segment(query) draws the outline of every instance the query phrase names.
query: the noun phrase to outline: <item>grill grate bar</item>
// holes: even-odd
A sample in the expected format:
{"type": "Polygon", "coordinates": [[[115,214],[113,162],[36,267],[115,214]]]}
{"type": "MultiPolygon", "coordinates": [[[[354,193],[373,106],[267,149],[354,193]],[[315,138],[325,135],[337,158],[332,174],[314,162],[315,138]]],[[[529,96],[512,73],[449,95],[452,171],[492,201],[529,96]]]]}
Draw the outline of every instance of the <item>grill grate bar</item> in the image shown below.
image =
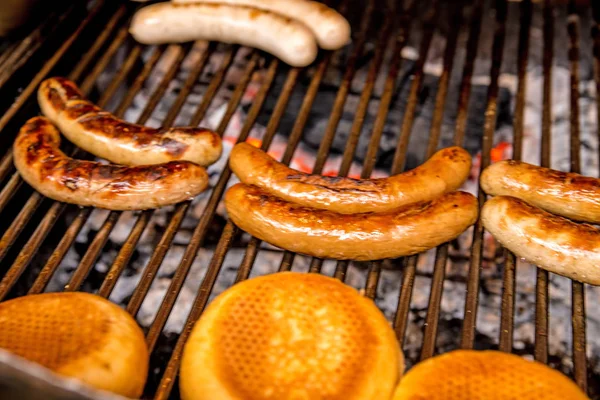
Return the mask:
{"type": "Polygon", "coordinates": [[[102,58],[97,62],[92,70],[85,78],[79,87],[83,93],[90,93],[95,83],[98,76],[102,73],[117,51],[128,38],[128,33],[129,19],[118,32],[115,38],[104,53],[102,58]]]}
{"type": "MultiPolygon", "coordinates": [[[[544,39],[543,70],[544,77],[543,92],[542,133],[541,154],[541,166],[550,168],[551,158],[552,126],[552,65],[554,54],[554,17],[550,0],[547,0],[544,5],[544,22],[543,33],[544,39]]],[[[548,281],[549,275],[547,271],[537,267],[536,276],[536,311],[535,344],[534,352],[535,358],[538,362],[548,363],[548,331],[549,327],[548,314],[548,281]]]]}
{"type": "MultiPolygon", "coordinates": [[[[180,224],[182,219],[191,204],[189,201],[181,204],[177,207],[176,214],[177,218],[172,219],[144,271],[144,275],[135,290],[126,309],[133,315],[137,314],[156,274],[167,252],[180,224]]],[[[195,231],[202,227],[202,237],[193,253],[188,253],[192,245],[191,241],[182,260],[190,259],[189,266],[190,266],[203,239],[220,197],[227,181],[222,177],[229,174],[226,168],[220,178],[211,195],[209,202],[205,208],[203,216],[195,231]]],[[[257,60],[256,52],[247,65],[244,74],[235,91],[228,105],[228,108],[222,120],[218,129],[219,134],[223,134],[228,123],[233,111],[236,108],[256,66],[257,60]]],[[[182,276],[181,284],[188,273],[182,274],[178,268],[172,281],[171,286],[176,279],[182,276]]],[[[168,291],[165,299],[173,297],[173,304],[178,293],[179,289],[176,291],[168,291]]],[[[229,65],[228,62],[223,65],[229,65]]]]}
{"type": "Polygon", "coordinates": [[[338,126],[342,116],[347,98],[356,70],[356,64],[358,57],[362,54],[366,40],[366,35],[374,8],[374,1],[370,0],[368,3],[364,13],[364,17],[361,22],[361,27],[357,36],[357,40],[352,53],[349,58],[347,64],[348,66],[345,72],[334,102],[333,108],[324,133],[324,137],[319,147],[312,173],[315,174],[320,174],[325,164],[329,152],[335,136],[335,132],[338,126]]]}
{"type": "MultiPolygon", "coordinates": [[[[567,28],[569,37],[569,56],[571,77],[570,100],[570,132],[571,172],[581,173],[581,166],[580,153],[581,149],[580,130],[579,88],[580,76],[579,65],[580,49],[579,51],[580,20],[577,14],[575,2],[570,0],[567,28]]],[[[572,320],[574,377],[576,382],[585,393],[587,391],[586,333],[585,292],[584,283],[572,281],[572,320]]]]}
{"type": "MultiPolygon", "coordinates": [[[[516,96],[515,113],[513,124],[514,135],[513,150],[513,159],[520,160],[522,152],[524,121],[524,112],[526,100],[527,76],[526,78],[529,50],[529,46],[530,30],[532,18],[532,5],[531,0],[526,0],[521,3],[520,10],[520,24],[518,58],[518,84],[516,96]]],[[[508,251],[504,249],[504,256],[505,262],[503,276],[503,287],[501,305],[501,313],[499,347],[501,351],[512,352],[514,321],[516,277],[516,259],[514,255],[508,251]]]]}
{"type": "Polygon", "coordinates": [[[477,57],[478,48],[481,29],[481,22],[483,18],[483,12],[484,0],[475,0],[473,14],[470,20],[471,27],[467,44],[467,49],[460,88],[460,95],[458,105],[458,111],[456,119],[454,141],[454,145],[460,146],[463,144],[466,130],[468,113],[468,106],[471,92],[473,71],[474,71],[474,64],[477,57]]]}
{"type": "MultiPolygon", "coordinates": [[[[227,167],[223,172],[206,206],[200,222],[194,232],[191,240],[173,277],[166,295],[150,328],[147,337],[147,342],[151,350],[155,346],[156,341],[166,322],[194,260],[199,248],[204,240],[210,221],[214,215],[216,207],[231,174],[227,167]]],[[[272,61],[269,72],[258,94],[248,115],[247,123],[251,125],[256,118],[274,78],[278,65],[278,61],[272,61]]],[[[250,66],[245,72],[245,76],[250,77],[256,65],[256,52],[250,66]]],[[[227,124],[224,118],[230,119],[232,114],[227,112],[221,122],[220,134],[225,131],[227,124]]],[[[248,81],[243,79],[236,90],[243,94],[248,81]]],[[[232,110],[239,104],[239,97],[236,101],[234,95],[229,105],[232,110]]],[[[249,133],[250,129],[245,129],[243,139],[237,140],[245,140],[249,133]]]]}
{"type": "MultiPolygon", "coordinates": [[[[484,133],[482,141],[481,162],[481,171],[490,164],[490,156],[496,124],[500,68],[502,64],[505,35],[505,26],[507,15],[507,5],[506,0],[496,0],[496,25],[492,53],[492,65],[490,73],[490,81],[485,117],[484,133]]],[[[468,276],[463,328],[461,339],[461,348],[473,348],[475,334],[479,288],[480,271],[482,263],[483,237],[483,226],[479,218],[474,229],[470,264],[468,276]]],[[[487,196],[479,188],[478,193],[479,206],[480,210],[487,196]]]]}
{"type": "MultiPolygon", "coordinates": [[[[133,228],[118,254],[103,282],[98,294],[108,298],[117,280],[127,265],[144,230],[154,214],[154,210],[146,210],[140,214],[133,228]]],[[[169,127],[176,118],[184,104],[186,99],[191,92],[195,83],[204,69],[210,56],[214,50],[212,43],[207,49],[207,51],[202,53],[201,58],[191,71],[185,83],[173,105],[169,111],[163,123],[163,127],[169,127]]],[[[185,209],[182,214],[185,215],[185,209]]],[[[179,211],[180,215],[183,211],[179,211]]]]}
{"type": "MultiPolygon", "coordinates": [[[[412,82],[398,142],[394,156],[391,174],[394,175],[401,173],[405,161],[408,144],[412,130],[418,98],[418,94],[421,86],[424,74],[424,67],[429,49],[435,29],[435,23],[439,10],[439,2],[435,0],[423,24],[423,35],[419,50],[419,57],[415,66],[415,71],[412,82]]],[[[403,278],[400,290],[398,306],[395,321],[396,333],[399,338],[401,347],[404,340],[404,336],[408,322],[411,299],[417,262],[417,256],[409,256],[405,261],[405,267],[403,270],[403,278]]]]}
{"type": "MultiPolygon", "coordinates": [[[[456,25],[456,29],[452,30],[450,36],[447,41],[444,57],[444,68],[439,81],[438,91],[436,95],[435,107],[430,130],[430,135],[425,157],[427,159],[431,157],[437,149],[441,130],[442,119],[444,114],[445,105],[450,74],[452,70],[458,34],[462,25],[462,1],[449,16],[448,26],[456,25]]],[[[445,277],[448,254],[448,242],[437,248],[436,253],[433,276],[431,280],[431,287],[427,313],[425,323],[423,343],[421,349],[421,360],[434,356],[435,349],[443,287],[445,277]]]]}
{"type": "Polygon", "coordinates": [[[167,399],[174,385],[177,372],[178,372],[184,345],[191,332],[194,324],[198,319],[203,311],[213,287],[220,269],[236,230],[232,223],[226,225],[208,269],[205,277],[202,282],[185,325],[172,353],[155,396],[155,400],[167,399]]]}
{"type": "MultiPolygon", "coordinates": [[[[278,127],[289,101],[292,92],[298,77],[299,70],[293,67],[289,72],[266,129],[261,146],[262,149],[266,151],[270,145],[278,127]]],[[[261,241],[253,237],[248,244],[246,252],[238,270],[236,278],[236,282],[247,279],[250,274],[251,269],[257,255],[261,241]]]]}
{"type": "Polygon", "coordinates": [[[79,81],[84,72],[88,68],[91,61],[98,53],[101,47],[105,45],[110,35],[112,35],[117,25],[126,14],[126,6],[120,6],[106,23],[104,28],[82,58],[82,61],[76,65],[72,72],[69,74],[69,78],[74,81],[79,81]]]}
{"type": "MultiPolygon", "coordinates": [[[[78,290],[89,273],[103,248],[122,213],[117,211],[111,211],[81,260],[69,283],[65,286],[65,290],[78,290]]],[[[177,56],[158,86],[154,91],[144,109],[138,119],[137,123],[143,124],[149,119],[159,100],[163,97],[170,82],[181,65],[185,57],[185,54],[190,50],[191,46],[187,45],[184,47],[177,47],[177,56]]],[[[131,104],[125,104],[114,114],[121,118],[126,108],[131,104]]],[[[133,87],[130,91],[138,89],[139,91],[139,87],[133,87]]],[[[135,97],[130,95],[126,97],[133,99],[135,97]]]]}
{"type": "MultiPolygon", "coordinates": [[[[205,236],[208,223],[214,214],[217,205],[224,191],[232,172],[226,165],[210,199],[202,219],[194,231],[189,244],[172,280],[166,295],[151,326],[147,336],[147,342],[152,349],[169,316],[179,292],[195,258],[205,236]]],[[[198,292],[190,313],[160,382],[155,398],[167,398],[171,392],[179,366],[179,359],[185,342],[193,325],[204,308],[209,295],[236,230],[232,223],[228,221],[225,227],[205,276],[198,292]]],[[[278,62],[273,61],[267,78],[261,87],[259,98],[253,102],[253,112],[248,115],[245,125],[250,127],[254,124],[275,76],[278,62]]],[[[245,132],[246,137],[238,136],[238,142],[245,141],[250,130],[246,127],[245,132]]],[[[256,52],[252,58],[256,62],[256,52]]]]}
{"type": "Polygon", "coordinates": [[[43,291],[66,253],[70,247],[72,242],[79,232],[92,211],[92,208],[84,208],[78,215],[66,231],[58,245],[38,275],[28,293],[29,294],[37,294],[43,291]]]}
{"type": "Polygon", "coordinates": [[[233,46],[226,54],[220,68],[213,78],[212,78],[205,95],[190,123],[191,126],[197,126],[203,119],[217,90],[221,85],[226,74],[230,67],[235,55],[239,51],[239,46],[233,46]]]}

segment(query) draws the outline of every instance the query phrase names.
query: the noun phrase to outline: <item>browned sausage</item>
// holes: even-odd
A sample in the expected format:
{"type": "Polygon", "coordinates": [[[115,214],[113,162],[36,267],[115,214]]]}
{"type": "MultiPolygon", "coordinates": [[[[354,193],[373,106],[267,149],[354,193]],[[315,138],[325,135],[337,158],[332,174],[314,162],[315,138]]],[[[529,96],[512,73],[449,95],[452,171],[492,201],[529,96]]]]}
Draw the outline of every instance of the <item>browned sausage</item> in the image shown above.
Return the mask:
{"type": "Polygon", "coordinates": [[[51,78],[43,81],[38,91],[38,101],[43,114],[52,121],[71,142],[92,154],[115,163],[125,165],[147,165],[179,160],[190,161],[203,166],[210,165],[219,159],[222,149],[222,144],[219,135],[204,128],[178,127],[167,129],[155,129],[126,122],[103,110],[86,99],[74,83],[64,78],[51,78]]]}
{"type": "Polygon", "coordinates": [[[595,285],[600,285],[600,229],[588,224],[579,224],[562,217],[551,214],[514,197],[498,196],[486,202],[482,210],[482,222],[485,228],[503,245],[517,255],[538,266],[552,272],[563,275],[576,280],[595,285]]]}
{"type": "Polygon", "coordinates": [[[498,162],[490,166],[483,171],[480,180],[482,189],[488,194],[496,196],[500,195],[517,197],[531,204],[550,212],[576,220],[600,224],[600,179],[588,177],[573,173],[567,173],[511,160],[498,162]]]}
{"type": "Polygon", "coordinates": [[[13,145],[14,163],[22,178],[43,195],[59,201],[114,210],[138,210],[156,208],[190,199],[206,189],[208,182],[207,173],[201,166],[185,161],[175,161],[163,164],[145,166],[127,167],[116,165],[107,165],[96,162],[72,159],[59,150],[60,138],[59,133],[49,120],[43,117],[36,117],[29,120],[21,129],[13,145]]]}
{"type": "Polygon", "coordinates": [[[308,208],[274,197],[257,187],[238,183],[228,190],[225,197],[225,205],[230,218],[241,229],[262,240],[287,250],[322,258],[364,260],[374,260],[400,257],[419,253],[439,245],[455,238],[476,221],[478,213],[478,205],[475,197],[465,192],[452,192],[432,201],[412,204],[387,213],[341,214],[329,211],[308,208]]]}
{"type": "Polygon", "coordinates": [[[468,177],[471,166],[471,158],[466,150],[459,147],[452,147],[440,150],[422,165],[410,171],[387,178],[358,180],[356,179],[306,174],[290,168],[278,162],[264,152],[246,143],[240,143],[233,148],[229,161],[231,169],[243,183],[257,186],[280,198],[305,206],[348,214],[367,212],[385,212],[412,203],[431,200],[459,188],[468,177]]]}

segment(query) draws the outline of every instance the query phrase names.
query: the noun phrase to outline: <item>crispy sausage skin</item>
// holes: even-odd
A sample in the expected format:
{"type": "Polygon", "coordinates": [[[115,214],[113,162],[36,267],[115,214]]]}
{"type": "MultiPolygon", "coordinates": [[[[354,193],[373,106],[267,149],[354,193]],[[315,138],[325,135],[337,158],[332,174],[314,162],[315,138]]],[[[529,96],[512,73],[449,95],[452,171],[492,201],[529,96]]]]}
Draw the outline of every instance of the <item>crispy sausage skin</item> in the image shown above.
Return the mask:
{"type": "Polygon", "coordinates": [[[147,165],[179,160],[190,161],[203,166],[210,165],[219,159],[222,149],[221,139],[218,134],[203,128],[190,128],[178,127],[167,129],[155,129],[126,122],[101,109],[86,99],[74,83],[64,78],[57,78],[46,79],[40,86],[38,92],[38,101],[44,115],[52,121],[72,143],[92,154],[118,164],[127,165],[147,165]]]}
{"type": "Polygon", "coordinates": [[[399,257],[420,253],[455,238],[476,221],[478,213],[478,205],[475,197],[465,192],[455,192],[444,195],[436,200],[409,205],[387,213],[366,213],[350,215],[308,208],[272,196],[257,187],[243,184],[236,184],[227,191],[225,198],[225,205],[230,218],[241,229],[260,239],[284,249],[321,258],[348,259],[365,261],[399,257]]]}
{"type": "Polygon", "coordinates": [[[493,198],[485,203],[481,215],[483,225],[500,243],[515,254],[544,269],[576,280],[595,285],[600,285],[600,229],[588,224],[580,224],[559,216],[554,215],[514,197],[504,196],[499,196],[493,198]]]}
{"type": "Polygon", "coordinates": [[[343,16],[333,9],[320,2],[303,0],[173,0],[174,3],[205,3],[214,4],[218,3],[236,6],[249,6],[274,12],[299,21],[305,24],[314,34],[320,47],[329,50],[335,50],[340,48],[347,44],[350,40],[351,28],[349,23],[343,16]]]}
{"type": "Polygon", "coordinates": [[[115,210],[139,210],[156,208],[190,199],[205,190],[208,184],[208,175],[202,167],[186,161],[175,161],[163,164],[144,166],[127,167],[118,165],[107,165],[96,162],[72,159],[59,150],[60,138],[59,133],[49,120],[43,117],[36,117],[29,120],[21,129],[13,145],[13,155],[15,165],[23,179],[43,195],[58,201],[115,210]]]}
{"type": "Polygon", "coordinates": [[[240,143],[233,148],[229,163],[232,170],[244,184],[257,186],[280,198],[309,207],[333,211],[344,214],[390,211],[401,206],[418,202],[431,200],[441,195],[458,189],[468,177],[471,166],[471,158],[467,151],[459,147],[452,147],[440,150],[422,165],[410,171],[387,178],[358,180],[356,179],[306,174],[290,168],[278,162],[264,152],[247,143],[240,143]]]}
{"type": "Polygon", "coordinates": [[[564,172],[536,166],[522,162],[510,160],[498,162],[488,167],[483,171],[480,179],[481,187],[486,193],[496,196],[513,196],[524,200],[529,203],[545,210],[574,220],[600,224],[600,179],[588,177],[577,174],[564,172]]]}
{"type": "Polygon", "coordinates": [[[318,51],[317,42],[310,29],[300,22],[270,11],[246,6],[234,6],[223,4],[164,2],[147,6],[136,12],[130,26],[130,33],[139,43],[150,44],[179,43],[197,40],[212,40],[243,45],[260,49],[274,55],[291,66],[302,67],[309,65],[315,60],[318,51]]]}

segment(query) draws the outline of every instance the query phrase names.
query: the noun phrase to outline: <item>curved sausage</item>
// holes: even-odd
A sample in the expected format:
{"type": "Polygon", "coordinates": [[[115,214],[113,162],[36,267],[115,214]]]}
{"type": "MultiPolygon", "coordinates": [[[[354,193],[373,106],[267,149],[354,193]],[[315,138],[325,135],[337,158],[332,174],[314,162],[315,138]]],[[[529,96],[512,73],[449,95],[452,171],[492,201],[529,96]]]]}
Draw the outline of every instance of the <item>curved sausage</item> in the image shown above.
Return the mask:
{"type": "Polygon", "coordinates": [[[562,217],[551,214],[514,197],[500,196],[493,198],[485,203],[481,215],[483,225],[502,245],[520,257],[544,269],[576,280],[595,285],[600,285],[600,229],[588,224],[579,224],[562,217]]]}
{"type": "Polygon", "coordinates": [[[333,211],[344,214],[367,212],[381,212],[390,211],[396,208],[421,201],[428,201],[459,188],[468,177],[471,166],[471,157],[467,151],[459,147],[451,147],[438,151],[424,164],[410,171],[387,178],[359,180],[348,178],[305,174],[281,164],[264,152],[247,143],[240,143],[233,148],[229,163],[232,170],[243,183],[257,186],[280,198],[309,207],[333,211]]]}
{"type": "Polygon", "coordinates": [[[577,174],[564,172],[536,166],[522,162],[510,160],[498,162],[490,166],[483,171],[480,179],[481,187],[486,193],[496,196],[504,195],[516,197],[547,211],[579,221],[595,223],[600,223],[600,179],[588,177],[577,174]]]}
{"type": "Polygon", "coordinates": [[[126,122],[101,109],[86,99],[74,83],[64,78],[51,78],[43,81],[38,91],[38,101],[44,115],[54,123],[71,142],[90,153],[114,163],[125,165],[147,165],[179,160],[190,161],[203,166],[210,165],[219,159],[222,149],[221,139],[218,134],[203,128],[178,127],[167,129],[155,129],[126,122]]]}
{"type": "Polygon", "coordinates": [[[237,183],[225,194],[225,205],[230,218],[241,229],[262,240],[284,249],[321,258],[348,259],[364,261],[400,257],[419,253],[454,239],[476,221],[478,213],[477,199],[467,192],[452,192],[432,201],[413,204],[387,213],[367,213],[348,215],[322,210],[317,210],[290,203],[268,194],[257,187],[237,183]]]}
{"type": "Polygon", "coordinates": [[[139,210],[157,208],[190,199],[204,191],[208,184],[208,175],[202,167],[186,161],[175,161],[163,164],[145,166],[127,167],[72,159],[59,150],[60,138],[59,133],[49,120],[43,117],[36,117],[29,120],[21,129],[13,145],[14,163],[22,178],[41,194],[58,201],[115,210],[139,210]]]}
{"type": "Polygon", "coordinates": [[[297,21],[269,11],[245,6],[233,6],[220,4],[180,3],[165,2],[146,6],[135,13],[129,31],[137,41],[144,44],[178,43],[199,40],[212,40],[243,45],[260,49],[272,54],[294,67],[305,67],[315,60],[318,50],[315,38],[310,30],[303,24],[297,21]]]}
{"type": "Polygon", "coordinates": [[[249,6],[264,10],[268,10],[299,21],[306,25],[314,34],[320,47],[329,50],[335,50],[340,48],[347,44],[350,40],[351,28],[347,20],[338,12],[322,3],[314,1],[300,0],[173,0],[174,3],[194,3],[225,4],[235,6],[249,6]]]}

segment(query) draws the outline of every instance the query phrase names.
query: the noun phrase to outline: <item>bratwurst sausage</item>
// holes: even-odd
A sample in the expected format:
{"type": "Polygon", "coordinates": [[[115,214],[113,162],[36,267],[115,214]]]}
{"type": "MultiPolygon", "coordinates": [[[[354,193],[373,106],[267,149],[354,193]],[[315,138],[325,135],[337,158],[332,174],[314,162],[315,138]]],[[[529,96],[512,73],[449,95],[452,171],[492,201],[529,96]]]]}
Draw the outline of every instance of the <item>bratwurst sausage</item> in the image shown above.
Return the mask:
{"type": "Polygon", "coordinates": [[[139,210],[157,208],[189,199],[204,191],[208,184],[208,175],[202,167],[186,161],[175,161],[163,164],[145,166],[127,167],[116,165],[107,165],[96,162],[72,159],[59,150],[60,138],[59,133],[49,120],[43,117],[36,117],[29,120],[21,129],[13,145],[14,163],[22,178],[41,194],[58,201],[115,210],[139,210]]]}
{"type": "Polygon", "coordinates": [[[456,238],[471,225],[475,223],[478,213],[478,205],[475,197],[465,192],[452,192],[430,202],[422,202],[403,207],[388,213],[366,213],[349,215],[323,210],[317,210],[297,205],[272,196],[256,187],[237,183],[225,194],[225,204],[229,216],[236,225],[253,236],[284,249],[321,258],[349,259],[365,261],[400,257],[419,253],[456,238]]]}
{"type": "Polygon", "coordinates": [[[459,147],[451,147],[438,151],[424,164],[410,171],[387,178],[358,180],[349,178],[311,175],[289,168],[275,160],[266,153],[247,143],[239,143],[232,149],[229,163],[232,170],[243,183],[257,186],[275,196],[304,206],[333,211],[344,214],[391,211],[396,208],[421,201],[428,201],[459,188],[468,177],[471,166],[471,158],[466,150],[459,147]]]}
{"type": "Polygon", "coordinates": [[[343,16],[333,9],[321,3],[315,1],[299,0],[173,0],[174,3],[196,3],[225,4],[235,6],[248,6],[277,13],[292,19],[296,19],[306,25],[314,34],[320,47],[329,50],[335,50],[340,48],[347,44],[350,40],[351,28],[349,23],[343,16]]]}
{"type": "Polygon", "coordinates": [[[43,81],[38,91],[38,101],[44,115],[54,123],[71,142],[92,154],[118,164],[127,165],[141,165],[158,164],[178,160],[190,161],[203,166],[210,165],[219,159],[222,149],[221,139],[218,134],[203,128],[186,128],[178,127],[167,129],[155,129],[126,122],[103,110],[86,99],[75,83],[64,78],[51,78],[43,81]]]}
{"type": "Polygon", "coordinates": [[[484,227],[505,247],[520,257],[544,269],[576,280],[595,285],[600,285],[600,229],[588,224],[579,224],[562,217],[551,214],[514,197],[498,196],[486,202],[483,207],[481,216],[484,227]]]}
{"type": "Polygon", "coordinates": [[[310,30],[302,23],[269,11],[246,6],[233,6],[220,4],[182,3],[165,2],[146,6],[135,13],[129,31],[138,42],[148,44],[178,43],[199,40],[212,40],[243,45],[258,48],[274,55],[293,67],[305,67],[315,60],[318,50],[315,38],[310,30]]]}
{"type": "Polygon", "coordinates": [[[567,173],[511,160],[498,162],[488,167],[483,171],[480,179],[481,187],[486,193],[496,196],[511,196],[519,198],[535,206],[555,214],[575,220],[600,224],[600,179],[588,177],[573,173],[567,173]]]}

